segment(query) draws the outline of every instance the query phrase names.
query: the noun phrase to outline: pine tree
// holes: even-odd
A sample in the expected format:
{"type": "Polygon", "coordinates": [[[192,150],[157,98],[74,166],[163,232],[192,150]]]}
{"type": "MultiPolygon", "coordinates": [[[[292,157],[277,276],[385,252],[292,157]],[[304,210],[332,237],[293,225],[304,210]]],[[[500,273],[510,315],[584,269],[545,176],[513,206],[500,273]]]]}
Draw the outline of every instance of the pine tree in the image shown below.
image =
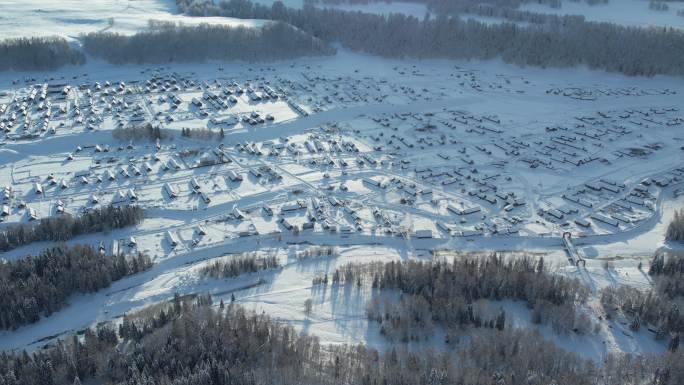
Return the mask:
{"type": "Polygon", "coordinates": [[[668,350],[672,352],[676,352],[678,349],[680,341],[680,334],[678,333],[676,333],[672,338],[669,343],[668,348],[668,350]]]}
{"type": "Polygon", "coordinates": [[[544,259],[545,258],[541,257],[540,258],[537,265],[536,269],[537,273],[543,273],[545,268],[544,263],[544,259]]]}
{"type": "Polygon", "coordinates": [[[640,330],[641,324],[641,320],[639,314],[636,314],[633,318],[631,323],[630,325],[630,329],[633,331],[637,332],[640,330]]]}
{"type": "Polygon", "coordinates": [[[174,292],[173,304],[173,308],[174,314],[178,315],[179,314],[181,313],[181,298],[178,292],[176,292],[175,294],[174,292]]]}
{"type": "Polygon", "coordinates": [[[502,309],[500,309],[498,316],[497,314],[495,325],[496,329],[501,330],[503,330],[505,326],[505,319],[506,321],[505,311],[502,309]]]}

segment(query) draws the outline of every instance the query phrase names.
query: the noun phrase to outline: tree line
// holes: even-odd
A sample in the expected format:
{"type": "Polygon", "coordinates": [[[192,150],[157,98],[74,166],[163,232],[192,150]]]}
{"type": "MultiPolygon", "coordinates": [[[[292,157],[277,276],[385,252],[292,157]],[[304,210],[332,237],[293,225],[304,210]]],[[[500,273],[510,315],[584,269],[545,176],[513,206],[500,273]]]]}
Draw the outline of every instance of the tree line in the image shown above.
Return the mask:
{"type": "Polygon", "coordinates": [[[657,253],[652,259],[649,270],[649,274],[653,276],[668,276],[676,278],[684,278],[684,255],[674,252],[676,253],[657,253]]]}
{"type": "Polygon", "coordinates": [[[43,316],[47,316],[64,307],[69,296],[76,293],[90,293],[109,286],[112,282],[147,269],[152,265],[150,258],[142,253],[128,257],[122,254],[108,255],[87,245],[78,245],[70,246],[60,245],[41,251],[37,256],[27,256],[18,260],[0,263],[0,329],[14,329],[20,326],[36,322],[43,316]]]}
{"type": "Polygon", "coordinates": [[[323,257],[335,257],[339,256],[339,251],[337,247],[333,246],[310,246],[303,249],[305,250],[295,251],[294,256],[297,260],[302,261],[311,259],[315,259],[323,257]]]}
{"type": "Polygon", "coordinates": [[[666,11],[670,10],[668,4],[664,1],[657,1],[651,0],[649,3],[649,9],[655,10],[658,11],[666,11]]]}
{"type": "Polygon", "coordinates": [[[545,268],[543,257],[536,261],[529,258],[506,258],[497,254],[483,257],[455,258],[451,261],[409,261],[365,264],[349,264],[336,270],[330,279],[326,276],[314,280],[313,284],[355,284],[359,286],[370,283],[374,289],[398,291],[403,295],[400,300],[371,301],[368,306],[368,318],[381,324],[381,329],[392,339],[405,341],[419,339],[430,335],[433,322],[455,332],[467,326],[501,329],[505,327],[505,312],[500,312],[492,317],[479,313],[473,303],[482,299],[497,301],[506,299],[524,301],[532,311],[532,322],[551,324],[556,331],[563,333],[571,331],[586,332],[590,329],[590,321],[576,312],[576,306],[587,301],[588,289],[578,281],[552,274],[545,268]]]}
{"type": "Polygon", "coordinates": [[[112,130],[112,136],[118,140],[142,140],[146,139],[151,140],[156,140],[167,139],[171,137],[171,135],[167,130],[163,130],[158,126],[153,126],[150,122],[140,125],[135,125],[124,127],[118,127],[112,130]]]}
{"type": "Polygon", "coordinates": [[[246,273],[255,273],[259,271],[276,268],[280,266],[277,256],[273,255],[259,256],[255,253],[239,255],[225,257],[208,264],[200,269],[200,276],[216,278],[230,278],[239,276],[246,273]]]}
{"type": "MultiPolygon", "coordinates": [[[[461,7],[459,6],[467,4],[478,5],[490,5],[497,8],[513,10],[518,8],[522,5],[528,3],[542,4],[554,8],[562,8],[563,0],[418,0],[418,2],[422,2],[427,4],[428,8],[436,12],[451,13],[462,11],[461,7]]],[[[610,0],[583,0],[586,3],[590,5],[606,4],[610,0]]],[[[582,0],[569,0],[573,2],[578,2],[582,0]]]]}
{"type": "Polygon", "coordinates": [[[139,63],[200,62],[210,60],[229,60],[262,61],[289,59],[304,56],[326,55],[334,53],[334,49],[304,32],[283,23],[269,23],[261,28],[233,27],[213,25],[187,26],[172,23],[150,21],[150,29],[131,36],[109,32],[93,32],[79,37],[83,47],[83,51],[73,47],[62,37],[43,37],[21,38],[0,40],[0,70],[52,70],[68,65],[83,65],[86,61],[86,53],[114,64],[139,63]]]}
{"type": "Polygon", "coordinates": [[[184,137],[197,139],[204,140],[221,140],[225,137],[225,133],[223,128],[216,132],[208,128],[196,127],[198,128],[190,128],[183,127],[181,130],[181,136],[184,137]]]}
{"type": "Polygon", "coordinates": [[[135,205],[117,206],[110,205],[89,210],[78,216],[73,216],[69,214],[43,218],[36,223],[19,224],[10,226],[0,232],[0,251],[4,252],[33,242],[48,241],[65,241],[80,235],[137,225],[144,219],[144,210],[140,207],[135,205]]]}
{"type": "MultiPolygon", "coordinates": [[[[510,22],[523,22],[539,24],[552,23],[582,22],[586,19],[583,15],[559,15],[527,11],[518,9],[523,3],[533,3],[544,4],[553,8],[558,8],[562,5],[560,0],[395,0],[394,3],[414,3],[425,4],[428,10],[436,14],[457,17],[461,16],[478,15],[488,17],[500,18],[510,22]]],[[[387,0],[305,0],[306,4],[338,5],[343,4],[367,4],[385,2],[387,0]]],[[[594,4],[607,2],[607,0],[595,0],[594,4]]],[[[586,1],[591,4],[592,0],[586,1]]]]}
{"type": "Polygon", "coordinates": [[[489,2],[481,1],[451,1],[443,3],[437,2],[431,3],[438,12],[456,16],[473,14],[488,17],[500,18],[512,22],[524,22],[538,24],[559,24],[584,22],[586,18],[582,15],[559,15],[527,11],[521,10],[516,7],[503,5],[493,4],[489,2]]]}
{"type": "MultiPolygon", "coordinates": [[[[320,4],[329,5],[352,4],[367,4],[384,2],[395,3],[412,3],[425,4],[430,11],[437,13],[456,14],[464,11],[463,6],[476,5],[485,5],[500,9],[505,9],[514,10],[526,3],[544,4],[552,8],[562,8],[562,0],[304,0],[304,4],[320,4]]],[[[588,5],[606,4],[610,0],[584,0],[588,5]]],[[[576,2],[581,0],[569,0],[576,2]]]]}
{"type": "Polygon", "coordinates": [[[289,59],[304,56],[330,54],[335,51],[319,40],[300,30],[281,22],[271,22],[260,28],[237,27],[203,24],[196,26],[184,26],[180,24],[154,22],[149,30],[130,35],[107,32],[96,32],[81,36],[84,52],[114,64],[139,63],[199,62],[209,60],[228,60],[263,61],[289,59]]]}
{"type": "Polygon", "coordinates": [[[0,71],[9,70],[25,71],[34,70],[52,70],[67,65],[82,65],[85,61],[85,56],[79,50],[72,48],[64,38],[58,37],[33,37],[29,38],[15,38],[0,40],[0,71]]]}
{"type": "Polygon", "coordinates": [[[265,315],[247,311],[233,303],[223,308],[211,307],[211,297],[207,295],[176,297],[172,300],[126,316],[117,331],[110,323],[86,330],[82,338],[74,337],[57,343],[52,347],[31,353],[0,353],[0,385],[66,384],[95,383],[129,385],[216,385],[331,384],[454,385],[458,384],[481,385],[503,384],[512,385],[609,385],[644,384],[674,385],[682,382],[684,370],[684,355],[680,352],[669,352],[661,356],[608,355],[602,367],[559,348],[536,333],[522,330],[488,330],[475,335],[456,350],[439,351],[425,348],[408,349],[392,347],[382,352],[359,345],[322,346],[317,337],[299,333],[289,326],[274,322],[265,315]]]}
{"type": "Polygon", "coordinates": [[[454,316],[459,319],[451,325],[444,325],[444,321],[434,314],[434,307],[424,297],[416,295],[400,295],[398,299],[394,298],[384,298],[376,297],[368,302],[366,312],[369,321],[378,323],[380,327],[380,334],[390,341],[406,343],[413,341],[429,340],[434,334],[435,323],[446,328],[445,343],[450,344],[457,343],[465,328],[475,329],[484,328],[503,330],[506,326],[506,313],[501,307],[496,314],[480,314],[473,305],[464,303],[462,299],[450,300],[449,310],[459,312],[454,316]],[[456,305],[452,302],[461,302],[456,305]]]}
{"type": "Polygon", "coordinates": [[[607,23],[588,22],[581,18],[548,18],[546,23],[521,26],[512,23],[488,24],[470,19],[466,20],[441,14],[420,20],[412,16],[400,14],[380,15],[329,8],[320,8],[305,4],[302,8],[288,8],[277,0],[271,7],[244,0],[229,0],[218,3],[178,0],[179,8],[192,16],[221,16],[277,20],[293,25],[300,30],[329,43],[339,43],[350,49],[387,57],[441,58],[452,59],[492,59],[498,57],[512,64],[545,67],[569,67],[580,66],[632,75],[652,76],[657,74],[684,75],[684,32],[673,28],[653,28],[630,27],[607,23]]]}

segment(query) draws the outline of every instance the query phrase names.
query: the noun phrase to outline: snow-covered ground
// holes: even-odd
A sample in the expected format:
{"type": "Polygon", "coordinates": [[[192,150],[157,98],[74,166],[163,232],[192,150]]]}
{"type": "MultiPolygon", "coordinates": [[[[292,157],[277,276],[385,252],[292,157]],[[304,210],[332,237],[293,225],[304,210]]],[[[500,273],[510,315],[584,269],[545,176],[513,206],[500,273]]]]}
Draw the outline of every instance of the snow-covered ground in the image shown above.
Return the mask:
{"type": "Polygon", "coordinates": [[[104,31],[132,34],[148,28],[150,20],[164,21],[191,25],[203,23],[233,26],[260,26],[264,21],[217,17],[193,18],[178,14],[174,0],[88,0],[86,7],[84,1],[78,0],[51,1],[41,0],[5,0],[0,3],[0,38],[8,38],[58,35],[70,39],[76,39],[79,34],[104,31]]]}
{"type": "Polygon", "coordinates": [[[677,11],[684,9],[684,3],[674,1],[666,2],[669,8],[666,12],[649,9],[649,1],[641,0],[611,0],[606,4],[590,5],[586,2],[564,0],[561,8],[552,8],[541,4],[529,3],[523,4],[520,9],[533,12],[563,15],[582,15],[589,21],[606,22],[629,26],[648,27],[652,26],[665,27],[684,28],[684,17],[677,15],[677,11]]]}

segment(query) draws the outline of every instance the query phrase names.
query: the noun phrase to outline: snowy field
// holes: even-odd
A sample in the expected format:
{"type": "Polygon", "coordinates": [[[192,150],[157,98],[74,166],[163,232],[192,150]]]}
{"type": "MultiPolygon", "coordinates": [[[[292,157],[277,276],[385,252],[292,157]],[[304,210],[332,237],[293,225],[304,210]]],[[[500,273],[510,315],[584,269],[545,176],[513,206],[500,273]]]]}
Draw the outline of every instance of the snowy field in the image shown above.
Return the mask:
{"type": "MultiPolygon", "coordinates": [[[[648,289],[651,280],[636,267],[666,245],[663,234],[674,209],[684,204],[682,81],[671,77],[634,78],[579,69],[559,70],[523,69],[498,62],[475,62],[388,60],[343,51],[332,57],[305,59],[265,65],[223,64],[118,67],[96,62],[50,73],[3,73],[0,78],[0,186],[11,190],[0,227],[106,205],[136,203],[147,210],[140,226],[78,237],[67,243],[105,244],[109,250],[146,252],[155,263],[149,271],[122,279],[96,294],[73,296],[65,308],[34,324],[0,333],[0,349],[35,348],[100,321],[118,320],[123,313],[174,295],[210,292],[217,301],[235,296],[237,302],[321,337],[327,343],[362,342],[381,348],[386,342],[364,314],[371,292],[313,286],[312,279],[350,262],[432,259],[434,250],[517,252],[545,257],[557,272],[584,281],[595,295],[585,309],[597,319],[597,290],[614,282],[648,289]],[[282,268],[232,279],[201,278],[199,269],[214,258],[254,250],[279,257],[282,268]],[[113,139],[113,129],[147,123],[158,125],[173,137],[158,141],[113,139]],[[333,247],[335,255],[302,261],[295,256],[311,246],[333,247]],[[181,136],[186,127],[214,134],[210,139],[181,136]],[[570,233],[577,252],[569,254],[563,249],[562,234],[570,233]],[[309,297],[313,303],[312,313],[306,316],[302,304],[309,297]],[[577,259],[586,259],[586,267],[576,267],[577,259]]],[[[518,302],[484,304],[505,308],[514,327],[535,327],[559,345],[599,361],[607,351],[658,352],[665,348],[645,331],[631,333],[624,320],[602,321],[595,335],[559,336],[547,327],[530,325],[529,309],[518,302]]],[[[49,244],[37,242],[2,254],[8,261],[37,252],[49,244]]]]}
{"type": "Polygon", "coordinates": [[[541,4],[527,3],[522,5],[519,9],[533,12],[563,15],[583,15],[587,21],[608,22],[627,26],[650,27],[650,26],[684,28],[684,17],[677,15],[677,12],[684,9],[684,4],[676,1],[666,2],[670,9],[663,11],[649,9],[649,1],[639,0],[611,0],[606,4],[590,5],[583,1],[574,1],[564,0],[561,8],[552,8],[541,4]]]}
{"type": "Polygon", "coordinates": [[[77,0],[54,1],[38,0],[29,0],[23,1],[7,0],[0,2],[0,38],[6,38],[56,35],[69,39],[75,39],[82,33],[108,31],[126,34],[133,34],[147,28],[149,20],[165,21],[190,25],[203,23],[233,26],[244,26],[249,27],[262,25],[263,21],[216,17],[208,17],[199,19],[177,14],[174,0],[88,0],[86,8],[83,1],[77,0]]]}

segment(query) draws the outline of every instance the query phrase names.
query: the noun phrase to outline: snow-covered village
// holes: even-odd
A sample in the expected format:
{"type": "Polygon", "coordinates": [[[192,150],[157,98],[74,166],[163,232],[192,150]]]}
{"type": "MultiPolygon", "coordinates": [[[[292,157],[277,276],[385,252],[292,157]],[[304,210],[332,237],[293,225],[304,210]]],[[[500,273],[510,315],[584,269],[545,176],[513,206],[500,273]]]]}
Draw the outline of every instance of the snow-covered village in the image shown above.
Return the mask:
{"type": "Polygon", "coordinates": [[[62,1],[0,1],[0,385],[47,384],[527,384],[683,384],[684,358],[680,344],[684,331],[684,23],[684,2],[637,0],[399,0],[200,1],[126,0],[62,1]]]}

